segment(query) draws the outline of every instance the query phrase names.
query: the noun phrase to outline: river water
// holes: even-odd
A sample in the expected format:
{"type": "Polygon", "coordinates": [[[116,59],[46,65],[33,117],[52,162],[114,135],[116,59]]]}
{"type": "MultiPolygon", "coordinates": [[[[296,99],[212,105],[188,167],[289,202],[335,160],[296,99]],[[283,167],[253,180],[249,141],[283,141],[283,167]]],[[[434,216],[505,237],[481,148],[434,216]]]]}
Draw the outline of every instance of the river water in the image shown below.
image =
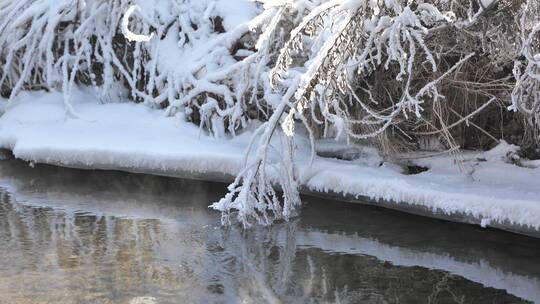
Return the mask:
{"type": "Polygon", "coordinates": [[[301,216],[294,221],[244,231],[238,227],[221,228],[219,214],[208,209],[208,204],[223,195],[225,186],[217,184],[114,172],[94,172],[43,166],[30,167],[21,161],[0,161],[0,303],[93,303],[153,304],[158,303],[530,303],[540,303],[540,240],[464,225],[432,220],[381,209],[306,197],[301,216]]]}

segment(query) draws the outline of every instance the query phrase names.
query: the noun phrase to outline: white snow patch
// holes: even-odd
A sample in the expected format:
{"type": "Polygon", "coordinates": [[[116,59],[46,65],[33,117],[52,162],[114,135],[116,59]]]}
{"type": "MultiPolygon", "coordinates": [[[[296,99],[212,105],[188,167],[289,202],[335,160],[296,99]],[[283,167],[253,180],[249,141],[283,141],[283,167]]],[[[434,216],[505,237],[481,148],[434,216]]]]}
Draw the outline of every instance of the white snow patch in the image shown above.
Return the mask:
{"type": "Polygon", "coordinates": [[[487,228],[490,223],[491,223],[491,219],[487,218],[485,218],[481,220],[480,226],[483,228],[487,228]]]}

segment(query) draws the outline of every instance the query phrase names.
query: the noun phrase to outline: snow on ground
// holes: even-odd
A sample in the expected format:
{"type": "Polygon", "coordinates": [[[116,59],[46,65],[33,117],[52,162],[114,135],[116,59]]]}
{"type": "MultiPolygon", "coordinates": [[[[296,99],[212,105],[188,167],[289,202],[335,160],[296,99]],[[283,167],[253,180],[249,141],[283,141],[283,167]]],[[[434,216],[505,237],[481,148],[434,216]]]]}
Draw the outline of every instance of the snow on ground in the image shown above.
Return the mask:
{"type": "MultiPolygon", "coordinates": [[[[0,118],[0,148],[11,149],[16,157],[27,161],[77,167],[112,169],[186,177],[195,177],[215,180],[232,178],[242,167],[244,154],[252,133],[248,131],[234,138],[224,138],[218,139],[208,136],[196,126],[184,121],[183,116],[168,117],[161,111],[131,103],[115,103],[99,104],[90,91],[78,91],[73,98],[73,105],[81,118],[75,119],[66,118],[61,93],[23,93],[5,110],[5,114],[0,118]]],[[[439,156],[413,161],[418,165],[429,167],[428,171],[414,175],[404,175],[397,165],[382,163],[373,150],[359,147],[348,147],[361,157],[351,161],[317,157],[313,165],[309,165],[308,144],[302,141],[299,145],[299,167],[300,181],[304,190],[335,193],[387,201],[395,203],[398,209],[403,204],[419,205],[449,215],[457,213],[475,217],[478,223],[487,226],[497,223],[510,223],[540,229],[540,169],[514,165],[516,147],[504,143],[490,152],[469,152],[462,154],[462,163],[458,167],[453,156],[439,156]]],[[[328,144],[322,144],[319,149],[324,153],[332,150],[328,144]]],[[[522,162],[529,165],[535,162],[522,162]]]]}
{"type": "Polygon", "coordinates": [[[202,135],[198,127],[182,121],[179,117],[166,117],[163,111],[153,110],[145,106],[128,103],[110,103],[97,105],[91,94],[80,92],[73,96],[73,104],[80,118],[76,119],[66,119],[64,108],[61,104],[61,94],[24,93],[10,108],[2,118],[0,141],[2,147],[12,150],[18,158],[39,163],[56,163],[75,166],[82,165],[106,167],[119,167],[125,169],[142,169],[168,171],[179,169],[189,172],[202,173],[216,170],[228,174],[235,174],[241,168],[237,156],[242,153],[247,137],[240,136],[229,141],[218,140],[202,135]]]}

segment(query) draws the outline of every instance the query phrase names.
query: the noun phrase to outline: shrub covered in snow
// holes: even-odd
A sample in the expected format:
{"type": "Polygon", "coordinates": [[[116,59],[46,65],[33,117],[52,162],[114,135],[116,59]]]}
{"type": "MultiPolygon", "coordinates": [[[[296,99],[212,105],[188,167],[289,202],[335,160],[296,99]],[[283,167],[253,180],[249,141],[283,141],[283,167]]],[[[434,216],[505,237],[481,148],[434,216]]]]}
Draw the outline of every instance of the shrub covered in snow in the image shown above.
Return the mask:
{"type": "Polygon", "coordinates": [[[368,141],[379,148],[385,157],[394,157],[399,151],[425,149],[453,152],[461,148],[489,148],[503,138],[538,156],[540,133],[540,41],[539,2],[535,0],[328,0],[152,0],[30,0],[12,1],[0,0],[0,89],[3,95],[13,97],[23,90],[62,90],[68,115],[76,117],[76,110],[70,106],[71,92],[76,85],[93,86],[105,102],[127,98],[163,109],[171,116],[180,112],[216,136],[234,135],[255,120],[263,122],[256,131],[243,171],[230,187],[230,193],[213,207],[224,212],[239,211],[238,216],[245,225],[255,222],[270,223],[277,219],[288,219],[300,203],[294,166],[295,137],[300,133],[308,133],[312,146],[317,138],[335,137],[349,141],[368,141]],[[281,159],[268,160],[268,149],[279,148],[281,159]]]}

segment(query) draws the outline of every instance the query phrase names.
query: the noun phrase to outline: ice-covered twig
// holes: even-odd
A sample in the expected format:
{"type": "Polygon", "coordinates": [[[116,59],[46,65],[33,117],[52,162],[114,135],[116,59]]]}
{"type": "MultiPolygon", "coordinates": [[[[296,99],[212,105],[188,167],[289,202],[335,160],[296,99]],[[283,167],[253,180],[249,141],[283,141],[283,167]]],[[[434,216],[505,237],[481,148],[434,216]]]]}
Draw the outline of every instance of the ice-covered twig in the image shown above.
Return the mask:
{"type": "Polygon", "coordinates": [[[129,20],[132,14],[137,11],[140,11],[140,6],[136,5],[131,5],[126,12],[122,20],[122,32],[126,39],[133,42],[147,42],[151,40],[154,36],[154,32],[149,35],[142,35],[133,33],[129,28],[129,20]]]}

